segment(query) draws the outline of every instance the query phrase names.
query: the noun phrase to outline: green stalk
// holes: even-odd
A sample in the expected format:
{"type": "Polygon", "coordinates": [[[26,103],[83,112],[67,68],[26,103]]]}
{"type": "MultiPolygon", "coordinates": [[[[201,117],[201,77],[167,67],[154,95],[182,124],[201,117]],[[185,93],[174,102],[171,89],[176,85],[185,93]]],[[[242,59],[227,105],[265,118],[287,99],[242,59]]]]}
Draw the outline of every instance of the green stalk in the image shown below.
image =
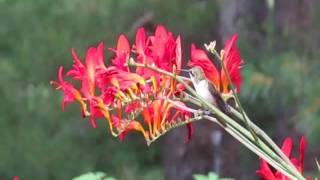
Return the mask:
{"type": "MultiPolygon", "coordinates": [[[[281,150],[267,134],[260,128],[250,120],[251,119],[247,117],[248,122],[250,126],[251,127],[252,127],[255,132],[263,138],[271,147],[289,166],[290,164],[291,169],[294,169],[296,172],[297,170],[295,166],[294,166],[290,160],[281,150]]],[[[242,120],[242,115],[236,110],[232,107],[230,105],[231,113],[234,115],[238,118],[242,120]]],[[[301,174],[299,173],[296,174],[303,178],[301,174]]]]}
{"type": "Polygon", "coordinates": [[[249,130],[253,136],[255,140],[256,143],[259,143],[258,138],[255,133],[250,126],[249,126],[247,118],[246,120],[246,115],[243,107],[236,92],[233,84],[231,80],[230,75],[226,67],[223,62],[223,60],[220,56],[215,49],[212,50],[208,52],[210,52],[217,56],[219,60],[218,60],[223,70],[224,71],[227,78],[227,80],[230,85],[232,92],[239,107],[244,120],[244,122],[246,126],[249,130]]]}
{"type": "MultiPolygon", "coordinates": [[[[280,149],[271,139],[270,137],[250,120],[246,114],[242,105],[236,92],[233,84],[231,80],[230,75],[226,67],[223,62],[223,60],[216,50],[215,49],[211,49],[209,52],[213,53],[219,60],[220,63],[226,75],[228,82],[229,83],[233,94],[240,109],[240,110],[242,117],[243,118],[240,118],[240,116],[237,117],[241,119],[242,119],[252,134],[255,138],[256,141],[257,139],[257,137],[255,133],[253,132],[259,132],[259,133],[264,139],[276,152],[290,167],[290,169],[293,169],[295,173],[298,170],[296,168],[289,159],[280,149]],[[254,128],[255,130],[252,129],[254,128]],[[249,124],[250,122],[250,126],[249,124]]],[[[300,173],[296,173],[294,174],[298,175],[301,177],[302,177],[300,173]]],[[[258,141],[255,142],[259,143],[258,141]]]]}
{"type": "MultiPolygon", "coordinates": [[[[296,179],[296,178],[287,172],[286,169],[283,168],[282,165],[277,162],[271,158],[263,151],[257,147],[257,145],[253,143],[244,137],[241,133],[237,132],[234,128],[226,126],[221,125],[228,133],[244,145],[249,149],[260,157],[261,157],[270,164],[274,167],[278,169],[282,173],[292,179],[296,179]]],[[[215,118],[208,116],[204,116],[207,120],[218,123],[219,125],[219,123],[215,118]]]]}

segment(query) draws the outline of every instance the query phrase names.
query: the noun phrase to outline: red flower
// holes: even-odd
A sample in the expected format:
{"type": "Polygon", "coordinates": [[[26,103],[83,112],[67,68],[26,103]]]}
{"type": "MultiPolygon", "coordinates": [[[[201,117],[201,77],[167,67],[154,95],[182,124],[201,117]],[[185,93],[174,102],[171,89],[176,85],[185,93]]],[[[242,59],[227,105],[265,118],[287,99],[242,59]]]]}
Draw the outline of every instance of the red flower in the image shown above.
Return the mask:
{"type": "Polygon", "coordinates": [[[84,102],[80,92],[71,84],[63,79],[63,68],[62,66],[59,68],[58,75],[59,82],[53,81],[49,82],[53,85],[55,85],[57,90],[62,90],[64,93],[64,95],[62,103],[62,108],[64,112],[65,109],[65,105],[72,102],[76,99],[81,104],[82,110],[84,113],[86,110],[86,105],[84,102]]]}
{"type": "Polygon", "coordinates": [[[95,118],[100,117],[107,119],[113,135],[120,135],[121,140],[130,131],[138,131],[142,133],[147,141],[150,142],[158,137],[172,127],[180,123],[181,125],[188,124],[190,138],[193,132],[192,126],[187,119],[191,118],[191,114],[187,112],[184,104],[177,101],[178,107],[170,103],[164,98],[170,98],[184,90],[184,86],[176,82],[173,78],[142,67],[134,68],[129,68],[127,64],[132,49],[139,63],[145,63],[150,66],[154,65],[165,70],[178,74],[180,73],[182,64],[181,40],[179,36],[175,37],[171,32],[167,31],[165,27],[160,25],[156,29],[155,35],[150,36],[146,36],[145,30],[141,28],[137,31],[135,43],[131,48],[129,41],[125,35],[120,35],[118,39],[116,48],[109,48],[114,54],[111,66],[105,66],[104,61],[104,44],[100,43],[98,47],[91,47],[87,50],[84,64],[80,59],[74,49],[72,49],[73,63],[72,69],[67,72],[67,76],[80,83],[81,88],[78,88],[70,82],[63,80],[63,68],[61,67],[59,71],[59,82],[51,82],[64,91],[64,99],[62,103],[63,109],[65,104],[76,100],[80,102],[83,112],[90,116],[92,126],[96,127],[95,118]],[[136,118],[142,113],[143,121],[138,121],[136,118]],[[90,114],[86,111],[88,105],[90,114]]]}
{"type": "MultiPolygon", "coordinates": [[[[298,160],[294,157],[290,157],[292,152],[293,144],[292,139],[289,137],[285,139],[285,140],[283,143],[282,148],[281,148],[285,155],[290,158],[291,161],[299,171],[301,173],[303,172],[303,168],[304,154],[306,146],[306,141],[304,137],[301,137],[300,142],[299,156],[299,160],[298,160]]],[[[282,172],[277,171],[273,171],[269,166],[267,162],[261,159],[260,162],[260,169],[255,172],[259,175],[259,176],[265,180],[288,180],[290,179],[281,173],[282,172]]],[[[309,177],[306,178],[309,179],[309,177]]]]}
{"type": "Polygon", "coordinates": [[[91,47],[87,50],[85,61],[85,65],[82,64],[82,63],[78,57],[74,49],[72,49],[72,53],[74,61],[73,68],[74,69],[69,70],[67,74],[67,75],[72,77],[73,79],[81,81],[82,87],[81,86],[81,91],[86,99],[89,100],[90,116],[91,124],[95,129],[96,125],[94,118],[97,117],[102,117],[102,113],[96,107],[96,94],[95,96],[96,88],[96,84],[100,84],[97,82],[99,81],[97,77],[99,77],[100,73],[101,73],[107,70],[107,69],[104,64],[104,53],[103,55],[104,44],[102,43],[101,42],[97,48],[91,47]]]}
{"type": "Polygon", "coordinates": [[[78,80],[82,82],[81,92],[83,93],[86,98],[89,98],[95,95],[95,91],[96,79],[97,76],[99,71],[105,70],[106,68],[104,64],[104,53],[103,55],[104,44],[100,43],[97,49],[93,47],[90,47],[87,51],[85,60],[85,64],[84,66],[78,57],[74,49],[72,49],[72,53],[74,61],[73,68],[67,72],[67,76],[71,76],[73,79],[78,80]]]}
{"type": "MultiPolygon", "coordinates": [[[[215,86],[219,90],[224,93],[229,93],[229,84],[225,73],[223,69],[218,70],[217,68],[209,58],[207,54],[204,50],[198,49],[196,47],[193,43],[191,49],[191,60],[188,65],[192,67],[199,66],[204,70],[206,76],[215,86]]],[[[227,41],[224,50],[223,62],[225,67],[226,67],[229,74],[232,82],[236,87],[236,92],[240,92],[241,80],[240,68],[243,63],[240,56],[239,52],[236,46],[237,35],[235,34],[227,41]]]]}
{"type": "Polygon", "coordinates": [[[167,31],[165,27],[161,25],[158,25],[156,29],[155,34],[152,38],[151,36],[151,40],[152,46],[151,44],[152,55],[156,65],[162,69],[172,72],[172,68],[174,64],[179,71],[181,67],[181,42],[180,37],[179,35],[175,41],[172,33],[167,31]]]}
{"type": "Polygon", "coordinates": [[[19,180],[19,179],[16,175],[15,177],[14,175],[13,180],[19,180]]]}
{"type": "Polygon", "coordinates": [[[127,67],[126,64],[130,56],[130,45],[128,40],[126,36],[122,34],[118,37],[117,47],[116,49],[110,48],[108,49],[115,52],[116,54],[115,58],[112,61],[113,65],[114,65],[119,69],[123,70],[124,71],[129,71],[128,65],[127,67]]]}
{"type": "MultiPolygon", "coordinates": [[[[137,61],[140,63],[146,63],[150,65],[154,64],[164,70],[172,72],[175,65],[176,69],[176,73],[179,74],[181,69],[182,58],[181,47],[181,40],[180,35],[175,39],[172,33],[167,31],[165,27],[159,24],[156,29],[154,36],[146,37],[145,30],[142,28],[139,29],[136,34],[136,39],[134,47],[134,51],[137,55],[137,61]]],[[[136,72],[146,78],[148,78],[156,73],[149,70],[139,67],[136,72]]]]}

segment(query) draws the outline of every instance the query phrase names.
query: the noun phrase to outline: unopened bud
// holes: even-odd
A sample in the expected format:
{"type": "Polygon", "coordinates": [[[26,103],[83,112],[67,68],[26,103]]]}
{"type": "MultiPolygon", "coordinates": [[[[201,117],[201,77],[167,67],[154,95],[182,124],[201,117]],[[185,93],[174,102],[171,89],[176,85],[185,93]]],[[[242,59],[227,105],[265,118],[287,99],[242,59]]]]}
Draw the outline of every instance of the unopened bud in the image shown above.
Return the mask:
{"type": "Polygon", "coordinates": [[[215,50],[216,42],[217,41],[212,41],[208,44],[206,44],[204,45],[207,51],[209,52],[213,52],[215,50]]]}
{"type": "Polygon", "coordinates": [[[224,54],[225,54],[224,50],[221,50],[220,53],[221,60],[225,59],[224,58],[224,54]]]}

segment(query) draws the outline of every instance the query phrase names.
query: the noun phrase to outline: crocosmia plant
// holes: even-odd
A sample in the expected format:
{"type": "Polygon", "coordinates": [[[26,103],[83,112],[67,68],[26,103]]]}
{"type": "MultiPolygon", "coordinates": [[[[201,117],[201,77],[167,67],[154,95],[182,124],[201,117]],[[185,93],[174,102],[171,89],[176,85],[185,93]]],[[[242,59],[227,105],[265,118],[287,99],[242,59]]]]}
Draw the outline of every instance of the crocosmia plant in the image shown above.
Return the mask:
{"type": "Polygon", "coordinates": [[[215,48],[215,41],[205,45],[204,50],[191,43],[190,60],[182,60],[181,37],[173,34],[162,25],[158,25],[153,34],[147,35],[143,27],[136,31],[135,40],[130,43],[127,37],[122,33],[119,37],[117,43],[114,47],[105,48],[103,43],[88,49],[84,58],[80,58],[75,49],[72,49],[73,63],[71,69],[66,70],[62,65],[58,71],[58,80],[50,83],[64,93],[61,107],[64,111],[67,104],[75,101],[80,105],[82,116],[89,117],[91,126],[97,128],[96,119],[104,118],[108,123],[111,134],[123,140],[130,131],[139,131],[148,145],[149,145],[167,132],[177,127],[186,126],[188,130],[186,141],[190,141],[194,132],[192,123],[201,120],[207,120],[218,124],[227,132],[261,158],[261,166],[257,173],[261,178],[270,180],[283,179],[295,179],[302,180],[306,179],[303,175],[303,157],[306,141],[303,137],[300,143],[300,158],[296,159],[291,157],[292,140],[287,137],[281,149],[274,143],[265,132],[252,122],[243,109],[237,95],[240,91],[242,82],[241,69],[244,63],[236,45],[237,39],[237,34],[233,35],[226,43],[223,49],[219,51],[215,48]],[[114,56],[111,60],[106,61],[104,55],[107,51],[114,56]],[[188,67],[186,70],[181,67],[188,67]]]}

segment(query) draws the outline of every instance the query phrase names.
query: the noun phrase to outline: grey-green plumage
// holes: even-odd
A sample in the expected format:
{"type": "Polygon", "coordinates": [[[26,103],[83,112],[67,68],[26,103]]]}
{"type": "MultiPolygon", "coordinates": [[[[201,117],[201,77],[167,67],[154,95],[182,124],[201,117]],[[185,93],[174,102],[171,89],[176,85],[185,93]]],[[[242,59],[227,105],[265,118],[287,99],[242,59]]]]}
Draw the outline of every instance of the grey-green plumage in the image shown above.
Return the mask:
{"type": "Polygon", "coordinates": [[[197,66],[190,69],[191,73],[190,74],[191,79],[196,91],[200,96],[208,101],[212,104],[213,104],[221,110],[222,112],[227,113],[228,111],[228,106],[222,97],[219,91],[215,88],[213,84],[211,84],[206,78],[203,69],[200,67],[197,66]]]}

